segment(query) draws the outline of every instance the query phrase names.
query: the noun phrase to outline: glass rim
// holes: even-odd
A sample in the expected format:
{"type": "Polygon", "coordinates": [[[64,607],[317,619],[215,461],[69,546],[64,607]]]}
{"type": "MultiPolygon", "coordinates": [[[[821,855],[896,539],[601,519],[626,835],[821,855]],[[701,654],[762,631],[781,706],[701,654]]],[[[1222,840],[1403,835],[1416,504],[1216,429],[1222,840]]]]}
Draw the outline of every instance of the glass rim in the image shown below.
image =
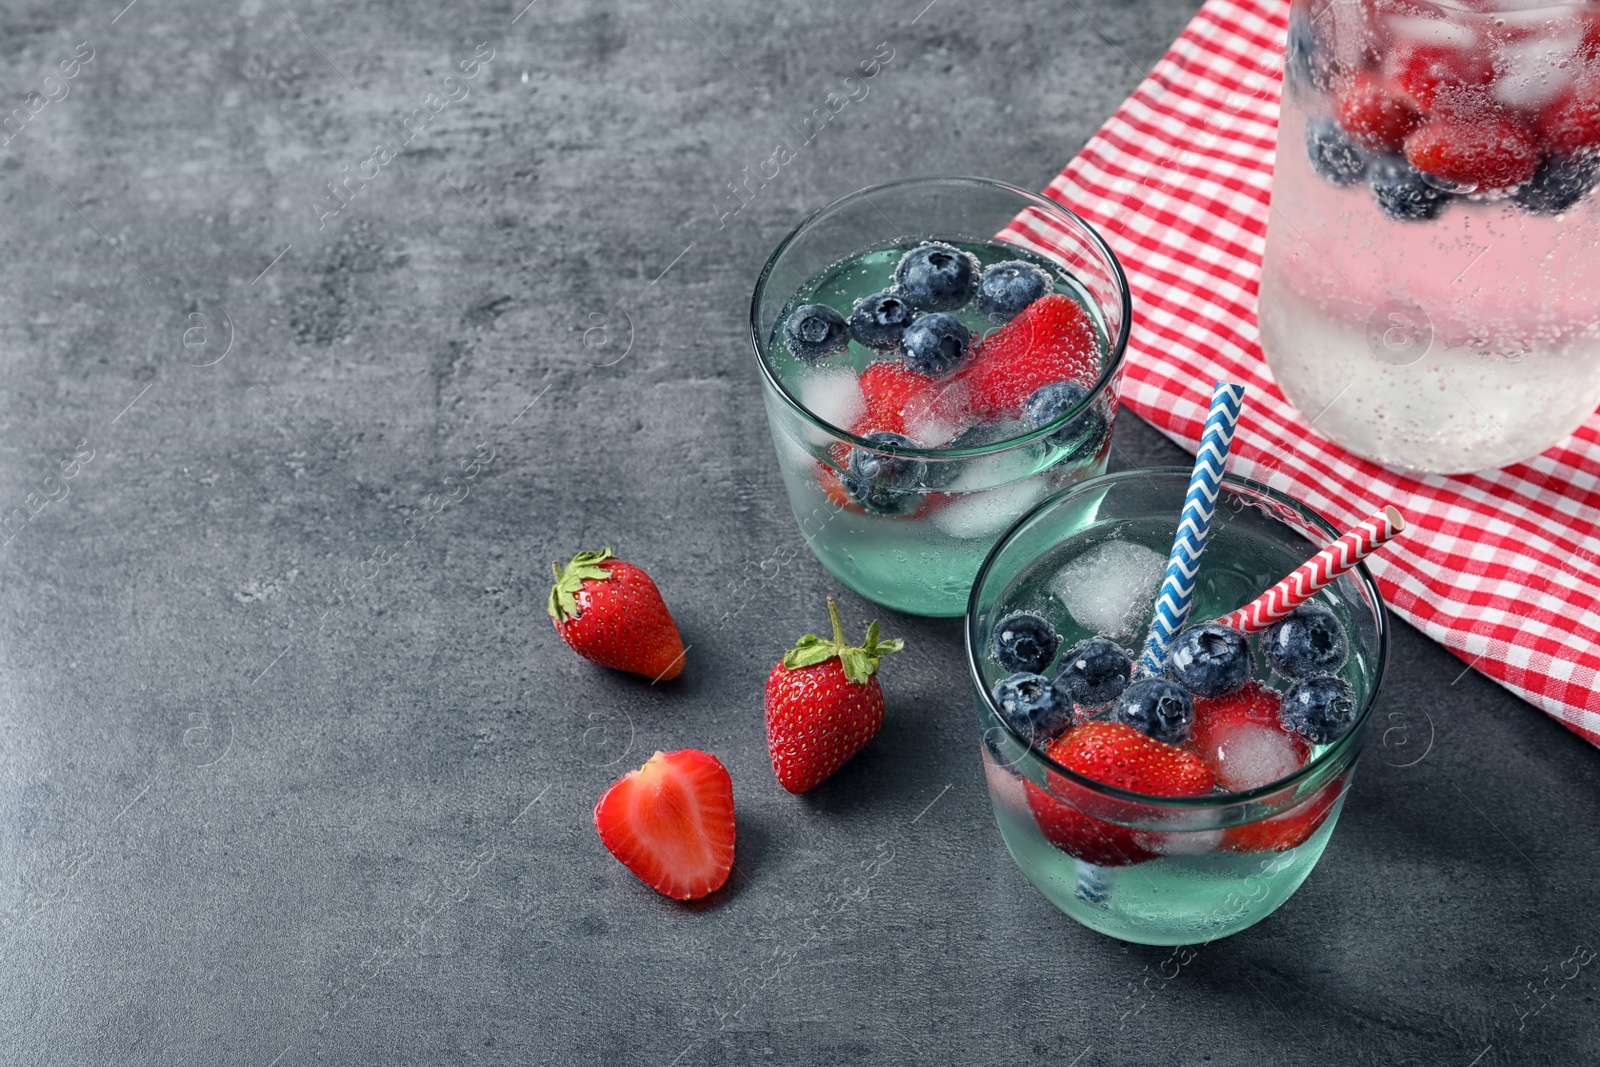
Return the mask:
{"type": "MultiPolygon", "coordinates": [[[[1135,477],[1172,476],[1187,483],[1193,471],[1182,467],[1152,467],[1113,472],[1090,479],[1052,494],[1027,512],[1002,534],[979,568],[970,593],[963,629],[970,677],[991,714],[1004,730],[1050,773],[1058,774],[1073,784],[1116,801],[1131,801],[1150,808],[1178,810],[1213,810],[1273,798],[1312,779],[1340,759],[1359,743],[1378,697],[1387,666],[1390,632],[1386,605],[1375,580],[1363,561],[1350,571],[1366,590],[1376,608],[1377,640],[1373,682],[1347,734],[1294,773],[1261,786],[1238,792],[1188,797],[1164,797],[1130,791],[1087,777],[1064,766],[1016,732],[1001,714],[982,677],[976,643],[977,600],[992,567],[1017,533],[1038,515],[1072,497],[1135,477]]],[[[1314,508],[1255,480],[1224,473],[1222,485],[1242,487],[1292,508],[1332,542],[1343,534],[1314,508]]]]}
{"type": "Polygon", "coordinates": [[[751,299],[750,324],[752,347],[765,382],[803,420],[843,443],[876,452],[925,458],[960,459],[998,453],[1036,442],[1064,428],[1091,408],[1120,374],[1125,358],[1132,317],[1131,289],[1119,259],[1098,231],[1077,213],[1053,200],[994,179],[972,176],[934,176],[909,177],[867,187],[838,198],[810,213],[779,242],[759,273],[751,299]],[[1118,337],[1111,343],[1107,363],[1084,399],[1054,420],[1038,428],[994,442],[960,448],[886,447],[819,418],[785,387],[770,366],[760,324],[761,301],[778,260],[800,236],[825,215],[853,202],[869,200],[871,195],[903,187],[941,184],[985,187],[1016,195],[1028,205],[1044,210],[1083,232],[1092,247],[1106,259],[1120,298],[1121,324],[1118,337]]]}

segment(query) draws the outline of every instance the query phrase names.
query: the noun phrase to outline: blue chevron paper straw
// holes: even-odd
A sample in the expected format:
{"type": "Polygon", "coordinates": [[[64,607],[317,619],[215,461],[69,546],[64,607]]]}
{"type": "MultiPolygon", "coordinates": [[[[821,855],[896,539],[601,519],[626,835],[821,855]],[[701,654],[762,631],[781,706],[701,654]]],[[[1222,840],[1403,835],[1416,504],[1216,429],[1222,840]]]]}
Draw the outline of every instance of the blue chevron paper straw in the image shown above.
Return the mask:
{"type": "Polygon", "coordinates": [[[1243,400],[1244,386],[1220,381],[1215,386],[1169,562],[1156,603],[1152,627],[1140,658],[1140,667],[1150,675],[1159,675],[1165,670],[1170,640],[1184,627],[1192,605],[1195,584],[1243,400]]]}

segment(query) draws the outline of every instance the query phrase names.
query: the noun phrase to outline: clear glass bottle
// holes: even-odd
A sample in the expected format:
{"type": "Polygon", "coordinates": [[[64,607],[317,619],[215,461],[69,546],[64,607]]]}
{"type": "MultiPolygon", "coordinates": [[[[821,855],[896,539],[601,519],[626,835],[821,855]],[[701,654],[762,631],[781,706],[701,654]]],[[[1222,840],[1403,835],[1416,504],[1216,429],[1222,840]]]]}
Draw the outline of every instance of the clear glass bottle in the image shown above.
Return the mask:
{"type": "Polygon", "coordinates": [[[1279,386],[1319,432],[1356,454],[1401,471],[1457,473],[1500,467],[1535,456],[1575,430],[1600,404],[1600,141],[1600,2],[1528,4],[1528,0],[1294,0],[1259,315],[1262,345],[1279,386]]]}

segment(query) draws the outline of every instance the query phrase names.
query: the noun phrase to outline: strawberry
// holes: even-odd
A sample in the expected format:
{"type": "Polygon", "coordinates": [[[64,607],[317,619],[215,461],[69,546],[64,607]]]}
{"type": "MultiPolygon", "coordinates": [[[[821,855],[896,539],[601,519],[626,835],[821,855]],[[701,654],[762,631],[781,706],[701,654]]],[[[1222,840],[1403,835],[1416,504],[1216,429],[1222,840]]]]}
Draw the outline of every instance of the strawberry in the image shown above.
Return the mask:
{"type": "Polygon", "coordinates": [[[871,431],[884,431],[905,434],[908,414],[914,416],[931,408],[935,401],[935,380],[917,373],[899,361],[880,361],[870,364],[862,373],[859,380],[867,408],[866,414],[852,428],[852,432],[862,436],[871,431]]]}
{"type": "Polygon", "coordinates": [[[1101,345],[1095,327],[1084,308],[1068,296],[1050,293],[1033,302],[1008,323],[975,344],[968,368],[958,376],[967,388],[972,413],[985,418],[1012,418],[1020,416],[1025,401],[1041,386],[1061,381],[1072,381],[1091,390],[1100,372],[1101,345]]]}
{"type": "Polygon", "coordinates": [[[1191,736],[1179,747],[1198,756],[1214,770],[1219,785],[1233,792],[1256,788],[1289,775],[1304,765],[1310,754],[1310,744],[1299,734],[1286,729],[1279,720],[1280,692],[1256,681],[1235,692],[1222,697],[1195,700],[1191,736]]]}
{"type": "Polygon", "coordinates": [[[1404,145],[1406,158],[1418,171],[1455,185],[1467,187],[1467,191],[1506,188],[1522,183],[1532,177],[1540,161],[1539,149],[1531,132],[1508,112],[1493,110],[1460,115],[1440,114],[1407,136],[1404,145]]]}
{"type": "Polygon", "coordinates": [[[655,584],[641,568],[614,558],[611,548],[597,552],[578,552],[565,570],[558,564],[552,564],[556,580],[549,597],[547,610],[561,639],[582,657],[603,666],[639,674],[658,681],[677,677],[683,670],[685,651],[678,629],[655,584]]]}
{"type": "Polygon", "coordinates": [[[726,769],[713,755],[692,748],[666,753],[658,751],[638,770],[625,774],[601,796],[594,809],[594,823],[604,846],[639,878],[660,893],[678,900],[699,899],[717,890],[726,882],[733,864],[735,837],[734,801],[731,780],[726,769]]]}
{"type": "Polygon", "coordinates": [[[870,741],[881,726],[885,701],[876,671],[882,656],[903,649],[901,639],[880,641],[878,623],[870,623],[862,647],[846,646],[838,608],[830,595],[827,602],[833,634],[831,640],[808,634],[801,638],[769,675],[765,696],[768,747],[777,781],[790,793],[801,794],[821,783],[870,741]]]}
{"type": "Polygon", "coordinates": [[[1551,102],[1539,114],[1536,124],[1542,146],[1554,156],[1590,155],[1600,150],[1600,75],[1591,75],[1578,83],[1573,90],[1551,102]]]}
{"type": "MultiPolygon", "coordinates": [[[[1127,791],[1157,796],[1200,796],[1213,791],[1215,774],[1195,755],[1157,741],[1126,724],[1092,720],[1075,727],[1052,742],[1045,751],[1057,763],[1088,778],[1127,791]]],[[[1091,791],[1053,771],[1048,774],[1049,793],[1030,781],[1023,782],[1036,823],[1050,844],[1086,862],[1102,866],[1122,866],[1154,858],[1153,835],[1097,818],[1084,810],[1106,810],[1107,802],[1091,791]]]]}
{"type": "Polygon", "coordinates": [[[1393,84],[1424,115],[1429,112],[1442,92],[1448,95],[1464,90],[1485,86],[1491,83],[1494,77],[1493,62],[1480,51],[1425,44],[1404,45],[1392,58],[1393,84]]]}
{"type": "Polygon", "coordinates": [[[1368,149],[1391,152],[1399,151],[1405,138],[1420,123],[1420,115],[1410,101],[1391,85],[1369,73],[1361,72],[1343,80],[1335,91],[1334,107],[1337,121],[1352,141],[1368,149]]]}
{"type": "Polygon", "coordinates": [[[1600,61],[1600,19],[1590,15],[1586,22],[1584,34],[1577,54],[1584,64],[1593,64],[1600,61]]]}
{"type": "Polygon", "coordinates": [[[1302,845],[1324,822],[1342,795],[1348,776],[1347,772],[1329,781],[1313,797],[1294,808],[1263,820],[1229,828],[1224,835],[1221,848],[1238,852],[1282,851],[1302,845]]]}

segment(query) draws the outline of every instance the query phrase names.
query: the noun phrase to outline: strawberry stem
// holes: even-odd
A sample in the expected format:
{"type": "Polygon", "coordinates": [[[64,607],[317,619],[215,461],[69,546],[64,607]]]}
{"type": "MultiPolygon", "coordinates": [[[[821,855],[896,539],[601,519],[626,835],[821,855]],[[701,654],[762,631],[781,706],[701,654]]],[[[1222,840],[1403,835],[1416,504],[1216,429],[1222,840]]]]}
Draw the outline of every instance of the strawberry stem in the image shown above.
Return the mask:
{"type": "Polygon", "coordinates": [[[830,593],[827,597],[827,603],[833,635],[833,642],[840,647],[844,647],[844,637],[841,616],[833,596],[830,593]]]}
{"type": "Polygon", "coordinates": [[[828,606],[833,635],[831,640],[806,633],[783,657],[783,666],[791,670],[818,665],[838,657],[847,681],[862,685],[876,672],[882,656],[902,650],[905,643],[900,639],[879,640],[879,624],[875,621],[869,624],[862,646],[846,645],[840,614],[834,598],[829,595],[828,606]]]}

